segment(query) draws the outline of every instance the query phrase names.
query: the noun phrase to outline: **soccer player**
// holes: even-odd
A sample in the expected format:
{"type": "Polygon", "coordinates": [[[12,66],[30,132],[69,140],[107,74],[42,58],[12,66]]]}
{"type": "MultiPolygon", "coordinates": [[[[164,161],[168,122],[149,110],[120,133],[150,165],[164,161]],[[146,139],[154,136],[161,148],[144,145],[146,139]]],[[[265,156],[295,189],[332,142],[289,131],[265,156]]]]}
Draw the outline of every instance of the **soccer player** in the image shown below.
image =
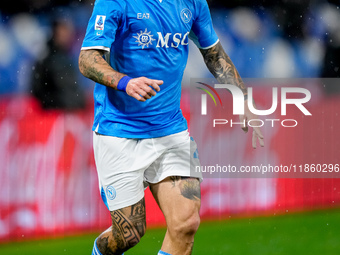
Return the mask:
{"type": "MultiPolygon", "coordinates": [[[[196,144],[187,132],[187,124],[180,109],[181,81],[187,60],[189,38],[193,40],[200,50],[207,66],[219,83],[232,84],[241,88],[247,101],[246,89],[234,65],[224,51],[214,31],[208,6],[205,0],[97,0],[89,22],[79,58],[79,67],[82,74],[96,82],[94,91],[95,113],[93,128],[94,152],[102,199],[111,212],[112,226],[101,234],[95,241],[92,255],[121,254],[138,243],[146,231],[144,189],[148,185],[166,219],[167,229],[159,254],[184,255],[191,254],[195,235],[200,223],[199,213],[200,203],[200,175],[190,170],[200,163],[195,153],[190,153],[196,150],[196,144]]],[[[263,137],[259,129],[255,128],[253,134],[253,147],[257,138],[263,146],[263,137]]],[[[245,115],[241,118],[254,119],[245,103],[245,115]]]]}

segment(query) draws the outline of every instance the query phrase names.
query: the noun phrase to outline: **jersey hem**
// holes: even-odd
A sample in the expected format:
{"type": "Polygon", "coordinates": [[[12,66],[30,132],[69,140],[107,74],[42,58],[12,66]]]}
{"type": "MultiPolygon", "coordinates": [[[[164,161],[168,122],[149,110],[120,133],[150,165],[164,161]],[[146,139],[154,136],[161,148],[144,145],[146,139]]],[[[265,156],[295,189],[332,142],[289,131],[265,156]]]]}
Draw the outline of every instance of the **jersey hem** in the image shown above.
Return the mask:
{"type": "Polygon", "coordinates": [[[170,131],[168,130],[161,130],[149,132],[142,134],[136,134],[125,132],[120,131],[122,130],[118,130],[111,132],[107,132],[106,130],[102,130],[100,127],[95,129],[95,127],[92,128],[92,131],[96,132],[102,135],[117,137],[121,138],[134,139],[142,139],[157,138],[166,136],[178,133],[184,131],[188,129],[187,125],[186,124],[181,127],[170,131]]]}

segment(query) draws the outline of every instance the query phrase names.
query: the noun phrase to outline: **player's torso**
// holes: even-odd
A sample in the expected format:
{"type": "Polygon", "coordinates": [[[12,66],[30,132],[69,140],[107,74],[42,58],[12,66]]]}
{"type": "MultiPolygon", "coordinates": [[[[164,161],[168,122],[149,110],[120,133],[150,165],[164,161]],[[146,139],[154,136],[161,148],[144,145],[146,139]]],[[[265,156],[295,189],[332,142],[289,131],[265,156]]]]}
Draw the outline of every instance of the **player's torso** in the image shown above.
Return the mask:
{"type": "MultiPolygon", "coordinates": [[[[111,56],[110,61],[113,68],[134,78],[144,76],[153,79],[163,80],[164,82],[156,96],[144,102],[139,102],[125,93],[100,86],[96,86],[95,93],[99,107],[97,112],[104,112],[96,114],[102,134],[110,134],[107,130],[116,130],[114,135],[124,137],[137,137],[141,138],[163,136],[186,130],[187,126],[180,110],[181,84],[182,76],[186,65],[189,45],[189,36],[195,15],[195,8],[193,0],[149,0],[122,0],[124,12],[115,35],[115,39],[111,47],[111,56]],[[105,99],[101,96],[105,94],[105,99]]],[[[109,21],[107,17],[104,23],[109,21]]]]}
{"type": "Polygon", "coordinates": [[[146,76],[151,74],[141,72],[147,72],[152,69],[154,74],[157,73],[157,69],[168,70],[174,72],[182,72],[185,67],[187,59],[189,39],[188,36],[193,23],[195,10],[193,1],[176,0],[130,0],[126,2],[125,13],[119,28],[116,34],[116,39],[112,47],[113,55],[111,59],[117,63],[112,63],[115,67],[128,74],[137,76],[142,75],[146,76]],[[137,70],[130,70],[131,66],[138,66],[137,70]]]}

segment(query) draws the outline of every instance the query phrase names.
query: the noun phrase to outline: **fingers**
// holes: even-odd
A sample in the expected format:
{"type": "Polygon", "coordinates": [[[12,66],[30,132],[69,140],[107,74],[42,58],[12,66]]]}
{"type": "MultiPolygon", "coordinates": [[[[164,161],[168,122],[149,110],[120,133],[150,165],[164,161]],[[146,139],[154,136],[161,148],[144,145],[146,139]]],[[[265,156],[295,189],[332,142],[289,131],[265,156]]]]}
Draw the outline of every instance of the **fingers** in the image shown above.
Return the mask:
{"type": "Polygon", "coordinates": [[[155,80],[147,79],[149,80],[148,82],[150,86],[158,92],[160,91],[160,87],[159,86],[163,84],[163,81],[161,80],[155,80]]]}
{"type": "Polygon", "coordinates": [[[131,96],[139,101],[143,102],[147,100],[146,99],[142,97],[137,93],[134,93],[129,96],[131,96]]]}
{"type": "Polygon", "coordinates": [[[147,79],[149,78],[143,77],[138,77],[140,78],[131,79],[127,85],[126,89],[126,93],[131,96],[138,100],[143,102],[151,98],[157,94],[160,90],[159,86],[163,84],[163,81],[159,80],[147,79]]]}
{"type": "Polygon", "coordinates": [[[257,147],[257,143],[256,145],[257,140],[257,136],[255,131],[253,131],[252,140],[252,146],[255,150],[257,147]]]}
{"type": "Polygon", "coordinates": [[[263,138],[259,138],[259,142],[261,147],[264,147],[265,143],[264,145],[264,139],[263,138]]]}
{"type": "Polygon", "coordinates": [[[263,147],[264,147],[264,138],[261,131],[259,127],[254,127],[253,129],[252,142],[252,146],[255,150],[257,147],[257,140],[259,140],[260,146],[263,147]]]}
{"type": "Polygon", "coordinates": [[[246,133],[248,132],[248,127],[247,122],[244,115],[240,115],[239,118],[241,123],[244,122],[245,124],[246,125],[241,125],[242,130],[246,133]]]}
{"type": "MultiPolygon", "coordinates": [[[[257,147],[257,140],[259,140],[260,146],[263,147],[264,147],[264,138],[261,131],[260,127],[255,125],[257,125],[260,124],[254,121],[253,131],[252,138],[252,146],[255,150],[257,147]]],[[[242,130],[246,133],[248,132],[247,118],[243,115],[240,115],[240,122],[244,122],[245,124],[246,125],[242,126],[242,130]]]]}
{"type": "Polygon", "coordinates": [[[253,130],[257,135],[260,139],[263,139],[263,137],[260,127],[254,127],[253,130]]]}
{"type": "Polygon", "coordinates": [[[247,115],[240,115],[239,118],[240,118],[240,122],[244,122],[245,124],[246,125],[242,126],[242,130],[246,133],[248,132],[248,119],[250,123],[251,120],[253,124],[252,126],[253,130],[252,139],[252,146],[255,150],[257,147],[257,140],[259,140],[260,146],[263,147],[264,147],[264,138],[261,131],[260,126],[261,126],[259,121],[256,121],[257,117],[258,116],[252,115],[250,116],[246,114],[247,115]]]}
{"type": "Polygon", "coordinates": [[[151,97],[145,90],[138,88],[137,87],[136,91],[140,97],[141,96],[144,100],[145,99],[144,101],[151,98],[151,97]]]}

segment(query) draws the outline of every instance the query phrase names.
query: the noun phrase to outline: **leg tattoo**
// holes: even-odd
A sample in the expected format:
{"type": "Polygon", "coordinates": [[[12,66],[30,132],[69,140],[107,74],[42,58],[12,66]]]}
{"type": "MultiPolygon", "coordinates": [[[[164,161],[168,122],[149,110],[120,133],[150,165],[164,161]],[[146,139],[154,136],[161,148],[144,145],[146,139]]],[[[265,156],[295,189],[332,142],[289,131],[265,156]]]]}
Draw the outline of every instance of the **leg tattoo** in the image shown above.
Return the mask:
{"type": "Polygon", "coordinates": [[[194,178],[177,176],[171,176],[170,178],[172,182],[173,187],[175,187],[177,183],[178,186],[179,184],[179,188],[182,196],[191,200],[201,200],[200,184],[198,179],[194,178]]]}
{"type": "Polygon", "coordinates": [[[146,227],[145,208],[145,202],[144,198],[135,204],[129,207],[117,210],[111,212],[112,224],[111,231],[107,235],[105,231],[97,240],[97,245],[100,252],[104,255],[109,255],[120,254],[125,251],[137,244],[145,232],[146,227]],[[110,243],[109,239],[113,239],[110,243]]]}

